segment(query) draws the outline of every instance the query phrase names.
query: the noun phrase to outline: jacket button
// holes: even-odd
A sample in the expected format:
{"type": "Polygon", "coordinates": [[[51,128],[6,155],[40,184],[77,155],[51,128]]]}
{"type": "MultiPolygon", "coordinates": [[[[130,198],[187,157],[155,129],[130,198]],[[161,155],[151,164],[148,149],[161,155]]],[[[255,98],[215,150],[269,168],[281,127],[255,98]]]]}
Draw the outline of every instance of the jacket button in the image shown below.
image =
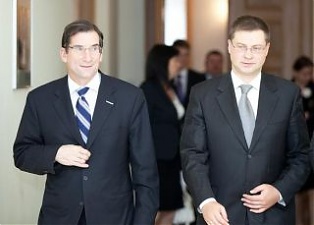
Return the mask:
{"type": "Polygon", "coordinates": [[[85,204],[81,201],[80,203],[79,201],[79,205],[82,206],[85,204]]]}
{"type": "Polygon", "coordinates": [[[83,176],[83,180],[86,181],[88,180],[88,177],[87,176],[83,176]]]}
{"type": "Polygon", "coordinates": [[[251,159],[252,157],[252,155],[250,154],[248,154],[248,158],[251,159]]]}

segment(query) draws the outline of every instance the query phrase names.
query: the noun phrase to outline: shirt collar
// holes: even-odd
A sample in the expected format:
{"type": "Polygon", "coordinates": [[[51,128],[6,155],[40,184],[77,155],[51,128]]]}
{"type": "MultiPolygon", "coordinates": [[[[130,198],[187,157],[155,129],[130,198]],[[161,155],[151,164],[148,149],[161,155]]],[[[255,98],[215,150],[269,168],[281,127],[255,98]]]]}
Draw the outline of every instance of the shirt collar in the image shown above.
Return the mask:
{"type": "Polygon", "coordinates": [[[182,77],[186,77],[188,73],[188,70],[186,69],[184,69],[180,71],[181,78],[182,77]]]}
{"type": "MultiPolygon", "coordinates": [[[[83,87],[89,87],[89,89],[98,93],[98,90],[100,85],[101,77],[99,72],[97,72],[97,73],[88,84],[83,87]]],[[[79,85],[68,76],[68,83],[70,94],[76,93],[82,86],[79,85]]]]}
{"type": "MultiPolygon", "coordinates": [[[[239,88],[240,85],[246,84],[248,83],[246,83],[239,78],[232,70],[231,72],[231,76],[234,88],[235,89],[239,88]]],[[[259,72],[257,76],[249,83],[248,84],[252,85],[255,90],[259,91],[260,87],[261,79],[261,72],[259,72]]]]}

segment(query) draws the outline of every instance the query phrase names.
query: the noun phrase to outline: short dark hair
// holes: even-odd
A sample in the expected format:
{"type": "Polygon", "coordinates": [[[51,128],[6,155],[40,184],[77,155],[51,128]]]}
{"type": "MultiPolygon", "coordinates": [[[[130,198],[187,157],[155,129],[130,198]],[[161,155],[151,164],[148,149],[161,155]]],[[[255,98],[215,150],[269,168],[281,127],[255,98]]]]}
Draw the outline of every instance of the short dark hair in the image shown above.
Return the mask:
{"type": "Polygon", "coordinates": [[[252,31],[261,30],[263,31],[265,35],[265,39],[266,43],[269,43],[270,41],[270,31],[268,26],[266,22],[263,20],[261,18],[249,15],[243,15],[245,16],[238,17],[233,23],[229,31],[228,37],[231,41],[234,37],[235,32],[240,31],[252,31]]]}
{"type": "Polygon", "coordinates": [[[176,39],[178,40],[175,40],[172,46],[177,48],[181,48],[179,47],[183,48],[190,49],[190,45],[186,40],[180,39],[176,39]]]}
{"type": "Polygon", "coordinates": [[[301,70],[306,67],[313,67],[314,65],[312,60],[308,57],[303,55],[303,56],[298,57],[295,61],[293,65],[293,70],[297,72],[301,70]]]}
{"type": "Polygon", "coordinates": [[[212,55],[224,56],[223,55],[219,50],[211,50],[207,52],[206,57],[208,57],[212,55]]]}
{"type": "Polygon", "coordinates": [[[179,54],[178,50],[173,47],[162,44],[155,44],[149,52],[147,57],[145,74],[147,80],[154,80],[164,82],[169,84],[170,82],[168,77],[169,77],[168,67],[170,59],[178,55],[179,54]]]}
{"type": "Polygon", "coordinates": [[[103,34],[96,25],[87,20],[77,20],[67,25],[64,29],[61,46],[66,49],[67,49],[70,43],[70,38],[76,34],[81,32],[85,32],[94,31],[98,34],[99,38],[99,45],[102,49],[103,45],[103,34]]]}

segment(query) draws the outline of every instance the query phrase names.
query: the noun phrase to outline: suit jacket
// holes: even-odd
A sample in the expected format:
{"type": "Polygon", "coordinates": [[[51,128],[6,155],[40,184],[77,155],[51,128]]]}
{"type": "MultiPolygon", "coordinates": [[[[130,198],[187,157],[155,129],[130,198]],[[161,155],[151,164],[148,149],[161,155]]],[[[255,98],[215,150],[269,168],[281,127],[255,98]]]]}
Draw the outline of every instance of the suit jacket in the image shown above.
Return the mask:
{"type": "Polygon", "coordinates": [[[78,131],[72,106],[66,77],[57,80],[36,89],[29,93],[14,147],[14,155],[15,165],[24,171],[36,174],[48,174],[38,224],[77,224],[83,208],[85,210],[87,224],[153,224],[159,201],[158,186],[158,178],[148,114],[145,100],[141,90],[131,85],[119,80],[102,74],[99,90],[88,141],[85,145],[78,131]],[[85,169],[61,165],[55,161],[55,156],[59,147],[65,144],[80,145],[91,151],[91,156],[88,162],[89,168],[85,169]]]}
{"type": "Polygon", "coordinates": [[[171,160],[178,156],[179,152],[180,132],[181,134],[180,127],[181,125],[178,119],[176,110],[173,104],[163,89],[162,85],[157,81],[150,80],[144,82],[141,86],[144,92],[147,102],[151,125],[153,137],[157,160],[171,160]]]}
{"type": "Polygon", "coordinates": [[[188,105],[189,101],[190,91],[191,93],[191,88],[196,84],[206,80],[205,76],[202,74],[190,69],[188,69],[187,82],[187,88],[185,100],[183,104],[185,108],[186,109],[188,105]]]}
{"type": "MultiPolygon", "coordinates": [[[[181,148],[182,164],[185,179],[197,207],[207,198],[213,197],[225,207],[231,224],[243,225],[247,214],[249,224],[291,225],[295,223],[294,208],[294,196],[306,179],[309,173],[308,162],[308,148],[309,143],[299,90],[293,83],[270,75],[262,74],[258,108],[255,128],[250,148],[247,147],[237,106],[235,94],[230,74],[218,78],[212,79],[195,86],[192,90],[190,101],[186,116],[182,137],[181,148]],[[286,204],[285,208],[278,203],[263,213],[257,214],[248,211],[241,202],[241,196],[260,184],[271,184],[279,190],[286,204]]],[[[204,220],[198,214],[198,224],[205,224],[204,220]]]]}

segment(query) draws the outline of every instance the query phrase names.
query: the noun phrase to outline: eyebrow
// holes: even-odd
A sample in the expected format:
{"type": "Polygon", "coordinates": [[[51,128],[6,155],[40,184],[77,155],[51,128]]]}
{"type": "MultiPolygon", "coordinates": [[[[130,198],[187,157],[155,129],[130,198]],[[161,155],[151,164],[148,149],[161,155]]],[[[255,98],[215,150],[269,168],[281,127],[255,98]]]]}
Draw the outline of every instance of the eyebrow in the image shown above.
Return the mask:
{"type": "MultiPolygon", "coordinates": [[[[249,45],[239,42],[234,44],[240,45],[244,45],[247,46],[249,45]]],[[[253,44],[255,45],[251,45],[254,46],[263,46],[265,44],[253,44]]]]}
{"type": "MultiPolygon", "coordinates": [[[[84,47],[84,45],[77,44],[73,44],[73,46],[77,46],[84,47]]],[[[90,47],[95,46],[99,46],[98,42],[97,44],[90,45],[90,47]]]]}

